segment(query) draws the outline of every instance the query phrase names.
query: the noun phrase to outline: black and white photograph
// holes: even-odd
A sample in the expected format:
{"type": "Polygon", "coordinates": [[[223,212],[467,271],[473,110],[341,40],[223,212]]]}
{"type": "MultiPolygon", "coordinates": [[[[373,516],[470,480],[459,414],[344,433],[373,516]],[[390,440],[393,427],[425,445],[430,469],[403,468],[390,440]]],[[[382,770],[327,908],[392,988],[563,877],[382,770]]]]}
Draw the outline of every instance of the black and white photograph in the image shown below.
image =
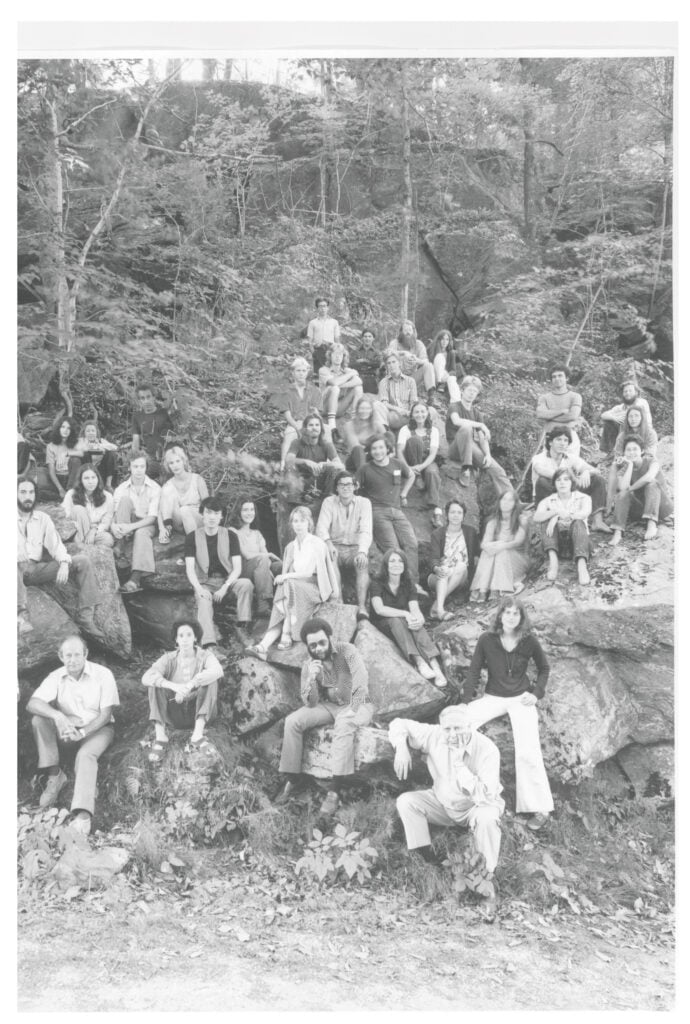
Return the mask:
{"type": "Polygon", "coordinates": [[[590,31],[549,48],[540,32],[479,34],[470,24],[420,25],[389,33],[353,23],[339,35],[219,24],[204,40],[114,24],[89,48],[78,33],[20,32],[17,65],[17,1009],[23,1013],[327,1011],[675,1011],[674,395],[677,24],[621,24],[618,46],[590,31]]]}

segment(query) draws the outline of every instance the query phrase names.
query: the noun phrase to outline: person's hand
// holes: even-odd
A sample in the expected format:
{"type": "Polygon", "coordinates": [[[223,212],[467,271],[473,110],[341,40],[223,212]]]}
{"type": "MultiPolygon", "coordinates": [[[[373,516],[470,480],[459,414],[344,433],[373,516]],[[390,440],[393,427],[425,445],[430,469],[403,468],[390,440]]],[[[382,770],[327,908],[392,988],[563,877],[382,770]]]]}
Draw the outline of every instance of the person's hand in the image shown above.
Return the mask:
{"type": "Polygon", "coordinates": [[[394,770],[396,775],[399,780],[406,780],[411,766],[411,755],[406,741],[403,746],[402,742],[396,749],[394,761],[394,770]]]}
{"type": "Polygon", "coordinates": [[[631,491],[631,487],[628,485],[624,485],[618,488],[618,494],[621,495],[631,491]]]}
{"type": "Polygon", "coordinates": [[[369,563],[368,553],[358,552],[354,559],[354,563],[356,568],[361,570],[362,569],[368,568],[368,561],[369,563]]]}
{"type": "Polygon", "coordinates": [[[546,527],[545,532],[548,537],[552,536],[556,527],[558,520],[558,516],[553,516],[548,522],[546,527]]]}
{"type": "Polygon", "coordinates": [[[303,463],[314,475],[318,475],[322,465],[312,460],[304,459],[303,463]]]}
{"type": "Polygon", "coordinates": [[[274,584],[281,584],[285,582],[289,575],[285,573],[279,573],[274,579],[274,584]]]}
{"type": "Polygon", "coordinates": [[[413,465],[409,467],[412,472],[416,475],[420,475],[423,471],[421,465],[413,465]]]}
{"type": "Polygon", "coordinates": [[[113,522],[111,525],[111,531],[113,535],[116,539],[121,539],[124,535],[124,528],[126,524],[113,522]]]}
{"type": "Polygon", "coordinates": [[[195,589],[196,596],[201,600],[212,599],[212,595],[210,591],[204,587],[200,586],[195,589]]]}
{"type": "Polygon", "coordinates": [[[408,611],[405,616],[409,628],[413,631],[420,629],[424,625],[424,620],[423,616],[414,614],[408,611]]]}
{"type": "Polygon", "coordinates": [[[212,599],[213,603],[218,604],[222,602],[227,593],[229,588],[227,583],[212,594],[212,599]]]}
{"type": "Polygon", "coordinates": [[[488,469],[492,465],[494,460],[490,455],[486,455],[483,460],[482,465],[483,469],[488,469]]]}
{"type": "Polygon", "coordinates": [[[407,498],[406,496],[401,496],[400,500],[401,504],[401,506],[406,507],[408,503],[407,498]]]}
{"type": "Polygon", "coordinates": [[[589,470],[585,469],[580,474],[577,478],[577,483],[578,487],[585,488],[589,487],[591,480],[591,476],[589,470]]]}
{"type": "Polygon", "coordinates": [[[532,706],[536,705],[537,701],[536,695],[530,692],[524,692],[520,697],[520,703],[527,706],[532,706]]]}
{"type": "Polygon", "coordinates": [[[69,576],[69,563],[65,561],[60,563],[56,577],[56,581],[58,585],[64,585],[68,582],[69,576]]]}
{"type": "Polygon", "coordinates": [[[489,428],[485,424],[481,424],[475,429],[488,441],[490,441],[491,435],[489,428]]]}
{"type": "Polygon", "coordinates": [[[81,737],[76,727],[64,714],[60,713],[55,722],[59,738],[65,742],[72,742],[80,740],[81,737]]]}
{"type": "Polygon", "coordinates": [[[57,487],[58,492],[60,499],[64,499],[66,492],[66,490],[58,484],[57,487]]]}
{"type": "Polygon", "coordinates": [[[159,531],[159,540],[161,543],[165,543],[170,540],[171,534],[171,528],[164,526],[159,531]]]}

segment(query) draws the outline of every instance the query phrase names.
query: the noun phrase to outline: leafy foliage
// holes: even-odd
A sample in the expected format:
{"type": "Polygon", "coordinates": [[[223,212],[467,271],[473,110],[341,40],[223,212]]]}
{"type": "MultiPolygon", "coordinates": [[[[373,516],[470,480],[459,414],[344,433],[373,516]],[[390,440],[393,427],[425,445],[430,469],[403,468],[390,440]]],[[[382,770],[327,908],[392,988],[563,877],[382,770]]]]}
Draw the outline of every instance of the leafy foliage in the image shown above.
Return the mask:
{"type": "Polygon", "coordinates": [[[318,829],[313,829],[313,839],[307,844],[303,856],[295,863],[295,874],[315,878],[319,884],[335,884],[355,880],[361,885],[371,879],[371,868],[378,855],[377,851],[371,846],[367,838],[360,838],[360,832],[348,832],[344,825],[337,824],[332,835],[325,835],[318,829]]]}

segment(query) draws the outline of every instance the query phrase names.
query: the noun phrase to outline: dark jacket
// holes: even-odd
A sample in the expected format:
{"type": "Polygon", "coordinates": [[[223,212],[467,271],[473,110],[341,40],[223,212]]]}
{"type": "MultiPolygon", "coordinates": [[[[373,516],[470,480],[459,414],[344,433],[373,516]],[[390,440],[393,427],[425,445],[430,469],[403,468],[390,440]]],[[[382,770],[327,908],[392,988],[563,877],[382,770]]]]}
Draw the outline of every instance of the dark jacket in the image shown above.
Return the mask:
{"type": "MultiPolygon", "coordinates": [[[[463,524],[462,529],[465,539],[468,556],[468,581],[471,581],[474,574],[476,560],[479,553],[479,540],[477,531],[474,527],[463,524]]],[[[442,561],[448,527],[439,527],[432,532],[430,538],[430,557],[432,569],[442,561]]]]}

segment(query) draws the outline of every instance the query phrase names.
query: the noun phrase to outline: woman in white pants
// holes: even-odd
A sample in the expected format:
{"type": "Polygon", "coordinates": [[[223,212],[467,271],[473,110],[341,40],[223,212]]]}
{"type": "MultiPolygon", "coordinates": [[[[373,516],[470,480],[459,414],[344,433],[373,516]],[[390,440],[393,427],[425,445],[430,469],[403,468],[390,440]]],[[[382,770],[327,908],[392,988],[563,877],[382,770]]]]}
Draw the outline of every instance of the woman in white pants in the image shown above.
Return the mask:
{"type": "Polygon", "coordinates": [[[516,812],[532,814],[526,826],[535,832],[544,825],[553,809],[553,800],[543,761],[539,737],[537,702],[543,696],[549,673],[549,664],[539,642],[531,631],[531,626],[522,602],[508,596],[499,605],[492,628],[479,637],[463,688],[462,701],[467,704],[476,728],[503,714],[509,714],[514,739],[516,782],[516,812]],[[477,700],[469,701],[478,684],[482,668],[487,670],[488,679],[484,695],[477,700]],[[533,660],[537,670],[537,679],[532,683],[527,674],[529,662],[533,660]]]}

